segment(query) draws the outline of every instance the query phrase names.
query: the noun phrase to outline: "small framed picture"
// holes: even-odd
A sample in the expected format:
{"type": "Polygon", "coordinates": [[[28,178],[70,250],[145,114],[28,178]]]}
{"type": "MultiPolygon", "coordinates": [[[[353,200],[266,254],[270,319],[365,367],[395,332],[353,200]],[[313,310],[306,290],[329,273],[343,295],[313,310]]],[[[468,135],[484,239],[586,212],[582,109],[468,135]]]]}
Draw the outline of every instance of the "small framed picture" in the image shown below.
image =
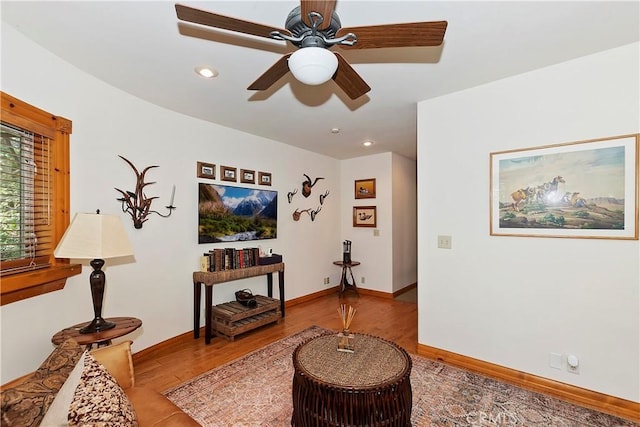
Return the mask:
{"type": "Polygon", "coordinates": [[[258,177],[258,183],[261,185],[266,185],[271,186],[272,184],[272,174],[267,172],[259,172],[258,177]]]}
{"type": "Polygon", "coordinates": [[[207,163],[198,161],[197,164],[197,177],[201,178],[214,179],[215,179],[215,164],[207,163]]]}
{"type": "Polygon", "coordinates": [[[377,217],[376,206],[353,206],[353,227],[377,227],[377,217]]]}
{"type": "Polygon", "coordinates": [[[255,184],[255,171],[253,170],[241,169],[240,174],[240,179],[241,183],[244,183],[255,184]]]}
{"type": "Polygon", "coordinates": [[[354,193],[356,199],[376,198],[376,178],[368,178],[370,179],[355,180],[354,193]]]}
{"type": "Polygon", "coordinates": [[[221,166],[221,179],[225,181],[229,181],[236,182],[237,180],[237,168],[234,168],[226,166],[221,166]]]}

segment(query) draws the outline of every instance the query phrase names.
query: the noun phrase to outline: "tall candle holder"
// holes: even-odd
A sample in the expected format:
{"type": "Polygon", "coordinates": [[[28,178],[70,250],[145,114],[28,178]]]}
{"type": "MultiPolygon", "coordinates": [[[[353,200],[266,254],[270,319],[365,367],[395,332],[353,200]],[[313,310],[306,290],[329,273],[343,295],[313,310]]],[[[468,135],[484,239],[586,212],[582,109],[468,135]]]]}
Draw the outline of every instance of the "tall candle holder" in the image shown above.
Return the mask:
{"type": "Polygon", "coordinates": [[[168,206],[164,206],[168,211],[167,215],[151,209],[152,201],[158,197],[147,197],[143,190],[147,186],[156,182],[145,182],[145,175],[149,169],[160,167],[155,165],[146,167],[142,172],[139,172],[132,162],[122,156],[118,156],[131,166],[136,175],[136,185],[135,192],[129,191],[125,191],[115,188],[123,197],[116,199],[121,202],[122,211],[130,214],[134,224],[134,228],[138,229],[142,228],[144,222],[146,222],[150,214],[154,213],[164,218],[168,218],[176,207],[173,205],[175,196],[175,185],[173,185],[170,202],[168,206]]]}

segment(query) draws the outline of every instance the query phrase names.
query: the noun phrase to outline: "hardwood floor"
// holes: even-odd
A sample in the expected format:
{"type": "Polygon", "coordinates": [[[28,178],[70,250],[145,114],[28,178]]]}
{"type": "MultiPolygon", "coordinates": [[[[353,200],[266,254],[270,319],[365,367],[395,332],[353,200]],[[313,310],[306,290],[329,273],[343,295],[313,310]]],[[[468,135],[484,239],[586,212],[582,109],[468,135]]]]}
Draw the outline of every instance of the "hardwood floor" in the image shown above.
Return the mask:
{"type": "Polygon", "coordinates": [[[337,292],[286,308],[286,316],[277,324],[268,325],[235,337],[235,341],[231,342],[221,337],[215,337],[209,346],[204,344],[204,335],[202,331],[198,340],[194,339],[192,331],[155,347],[154,350],[145,350],[133,356],[136,375],[136,385],[146,386],[161,391],[180,384],[193,377],[259,348],[265,345],[314,325],[336,330],[341,329],[341,322],[336,311],[340,303],[347,303],[355,307],[357,311],[351,326],[352,331],[379,336],[392,341],[403,347],[410,353],[416,353],[417,343],[417,305],[413,303],[361,294],[359,298],[352,295],[339,300],[337,292]]]}

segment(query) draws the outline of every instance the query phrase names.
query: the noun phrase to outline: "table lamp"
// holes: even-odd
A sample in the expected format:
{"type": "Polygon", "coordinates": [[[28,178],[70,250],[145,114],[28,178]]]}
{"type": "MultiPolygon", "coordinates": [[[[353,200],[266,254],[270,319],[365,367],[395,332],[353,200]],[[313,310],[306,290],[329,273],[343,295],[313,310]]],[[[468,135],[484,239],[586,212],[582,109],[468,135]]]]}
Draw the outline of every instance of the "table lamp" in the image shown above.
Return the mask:
{"type": "Polygon", "coordinates": [[[105,284],[105,274],[101,269],[104,264],[104,259],[129,256],[133,255],[133,250],[120,218],[114,215],[101,215],[98,209],[95,214],[82,213],[76,214],[72,222],[65,232],[54,252],[55,258],[90,259],[90,264],[94,270],[90,275],[90,284],[93,303],[94,319],[86,326],[79,331],[83,334],[94,333],[114,328],[115,324],[102,318],[102,306],[105,284]]]}

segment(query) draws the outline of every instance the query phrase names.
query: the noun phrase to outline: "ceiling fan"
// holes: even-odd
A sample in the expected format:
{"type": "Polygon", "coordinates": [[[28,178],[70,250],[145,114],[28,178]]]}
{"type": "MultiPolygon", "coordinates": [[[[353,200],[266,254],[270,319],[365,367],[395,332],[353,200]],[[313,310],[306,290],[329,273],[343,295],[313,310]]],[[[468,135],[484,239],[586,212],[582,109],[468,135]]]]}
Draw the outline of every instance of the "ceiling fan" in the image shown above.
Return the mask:
{"type": "Polygon", "coordinates": [[[289,71],[302,83],[313,85],[321,84],[331,79],[352,99],[362,96],[371,89],[367,84],[340,54],[329,49],[334,46],[346,49],[361,49],[424,46],[437,46],[442,44],[448,21],[419,22],[343,28],[339,18],[335,11],[336,0],[301,0],[300,5],[291,11],[286,20],[284,29],[217,14],[179,4],[175,5],[177,16],[180,20],[213,27],[278,40],[285,40],[298,47],[297,51],[285,55],[281,58],[248,87],[249,90],[266,90],[289,71]]]}

